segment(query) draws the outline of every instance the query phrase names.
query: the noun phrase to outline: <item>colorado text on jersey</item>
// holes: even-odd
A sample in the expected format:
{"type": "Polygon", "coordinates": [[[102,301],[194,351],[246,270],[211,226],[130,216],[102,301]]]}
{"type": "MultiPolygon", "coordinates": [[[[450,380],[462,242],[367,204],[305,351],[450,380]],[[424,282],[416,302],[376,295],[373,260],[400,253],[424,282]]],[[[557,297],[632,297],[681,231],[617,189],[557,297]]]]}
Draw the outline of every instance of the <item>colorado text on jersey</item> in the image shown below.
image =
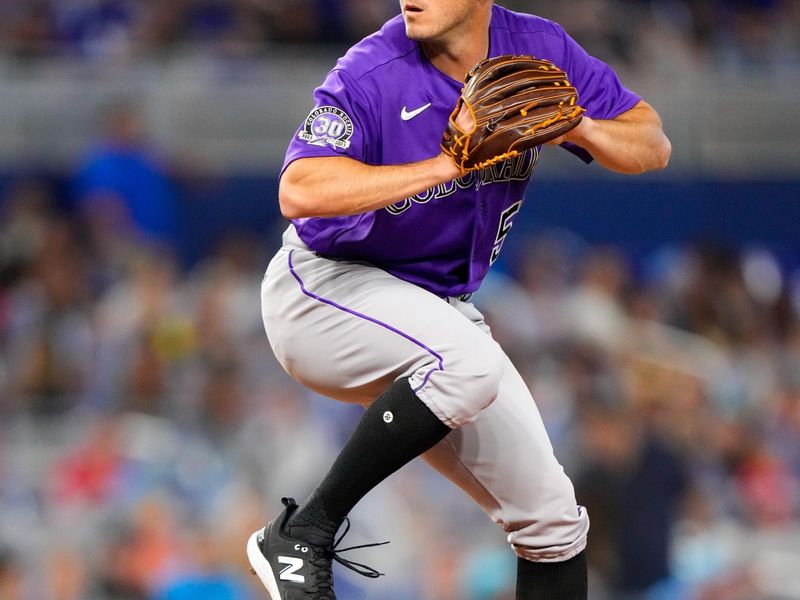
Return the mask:
{"type": "Polygon", "coordinates": [[[539,156],[539,148],[533,148],[511,159],[504,161],[484,170],[470,172],[458,179],[437,185],[421,193],[386,207],[387,211],[393,215],[398,215],[409,209],[415,203],[423,204],[435,199],[447,197],[459,189],[473,188],[477,190],[484,185],[517,180],[524,181],[531,176],[538,162],[539,156]]]}

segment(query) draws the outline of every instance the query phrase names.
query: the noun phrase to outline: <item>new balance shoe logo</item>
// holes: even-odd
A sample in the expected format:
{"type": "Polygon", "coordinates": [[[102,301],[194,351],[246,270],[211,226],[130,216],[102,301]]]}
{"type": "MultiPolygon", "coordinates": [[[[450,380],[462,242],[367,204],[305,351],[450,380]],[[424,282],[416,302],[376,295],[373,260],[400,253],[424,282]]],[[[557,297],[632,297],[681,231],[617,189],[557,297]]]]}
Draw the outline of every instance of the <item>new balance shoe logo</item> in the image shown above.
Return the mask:
{"type": "Polygon", "coordinates": [[[403,121],[409,121],[423,112],[431,106],[431,102],[421,107],[412,111],[407,111],[407,109],[404,105],[401,112],[401,117],[403,121]]]}
{"type": "Polygon", "coordinates": [[[287,566],[282,569],[279,574],[279,579],[303,584],[305,580],[304,576],[296,573],[303,567],[303,560],[299,558],[278,555],[277,558],[278,562],[287,566]]]}

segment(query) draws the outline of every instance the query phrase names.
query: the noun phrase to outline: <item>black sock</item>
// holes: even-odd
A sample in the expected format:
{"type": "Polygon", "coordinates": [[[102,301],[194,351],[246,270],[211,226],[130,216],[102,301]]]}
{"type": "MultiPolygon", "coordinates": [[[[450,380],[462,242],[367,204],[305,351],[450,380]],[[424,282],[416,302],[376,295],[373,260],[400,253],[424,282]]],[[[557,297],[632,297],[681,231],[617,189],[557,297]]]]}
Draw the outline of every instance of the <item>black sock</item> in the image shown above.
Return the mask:
{"type": "Polygon", "coordinates": [[[289,534],[293,537],[324,546],[330,544],[343,519],[363,496],[383,480],[416,457],[433,447],[451,431],[413,392],[408,379],[401,379],[389,386],[368,408],[327,474],[308,500],[295,511],[288,523],[289,534]]]}
{"type": "Polygon", "coordinates": [[[588,594],[587,571],[585,552],[581,552],[569,560],[561,562],[533,562],[518,557],[516,600],[585,600],[588,594]]]}

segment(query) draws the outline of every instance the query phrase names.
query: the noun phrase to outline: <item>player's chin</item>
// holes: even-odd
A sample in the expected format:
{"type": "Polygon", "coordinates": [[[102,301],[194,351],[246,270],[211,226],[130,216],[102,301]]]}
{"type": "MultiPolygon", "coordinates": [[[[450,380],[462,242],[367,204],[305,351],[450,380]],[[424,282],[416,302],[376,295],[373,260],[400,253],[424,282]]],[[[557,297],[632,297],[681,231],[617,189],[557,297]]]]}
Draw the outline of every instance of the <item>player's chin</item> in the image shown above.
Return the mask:
{"type": "Polygon", "coordinates": [[[410,40],[418,42],[425,41],[425,37],[420,35],[420,33],[416,29],[407,27],[406,28],[406,35],[410,40]]]}
{"type": "Polygon", "coordinates": [[[409,20],[405,20],[406,34],[409,39],[413,41],[422,42],[428,41],[434,38],[436,36],[429,29],[419,24],[409,22],[409,20]]]}

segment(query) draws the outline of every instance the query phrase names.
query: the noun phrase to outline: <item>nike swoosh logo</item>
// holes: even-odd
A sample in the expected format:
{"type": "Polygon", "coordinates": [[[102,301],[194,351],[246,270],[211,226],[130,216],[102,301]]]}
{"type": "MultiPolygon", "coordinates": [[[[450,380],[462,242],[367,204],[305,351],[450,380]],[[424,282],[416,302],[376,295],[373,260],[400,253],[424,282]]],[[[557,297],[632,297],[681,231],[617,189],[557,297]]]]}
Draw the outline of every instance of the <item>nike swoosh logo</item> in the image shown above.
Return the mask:
{"type": "Polygon", "coordinates": [[[404,106],[401,112],[401,117],[403,121],[408,121],[412,119],[423,112],[431,106],[431,102],[415,110],[408,112],[405,106],[404,106]]]}

